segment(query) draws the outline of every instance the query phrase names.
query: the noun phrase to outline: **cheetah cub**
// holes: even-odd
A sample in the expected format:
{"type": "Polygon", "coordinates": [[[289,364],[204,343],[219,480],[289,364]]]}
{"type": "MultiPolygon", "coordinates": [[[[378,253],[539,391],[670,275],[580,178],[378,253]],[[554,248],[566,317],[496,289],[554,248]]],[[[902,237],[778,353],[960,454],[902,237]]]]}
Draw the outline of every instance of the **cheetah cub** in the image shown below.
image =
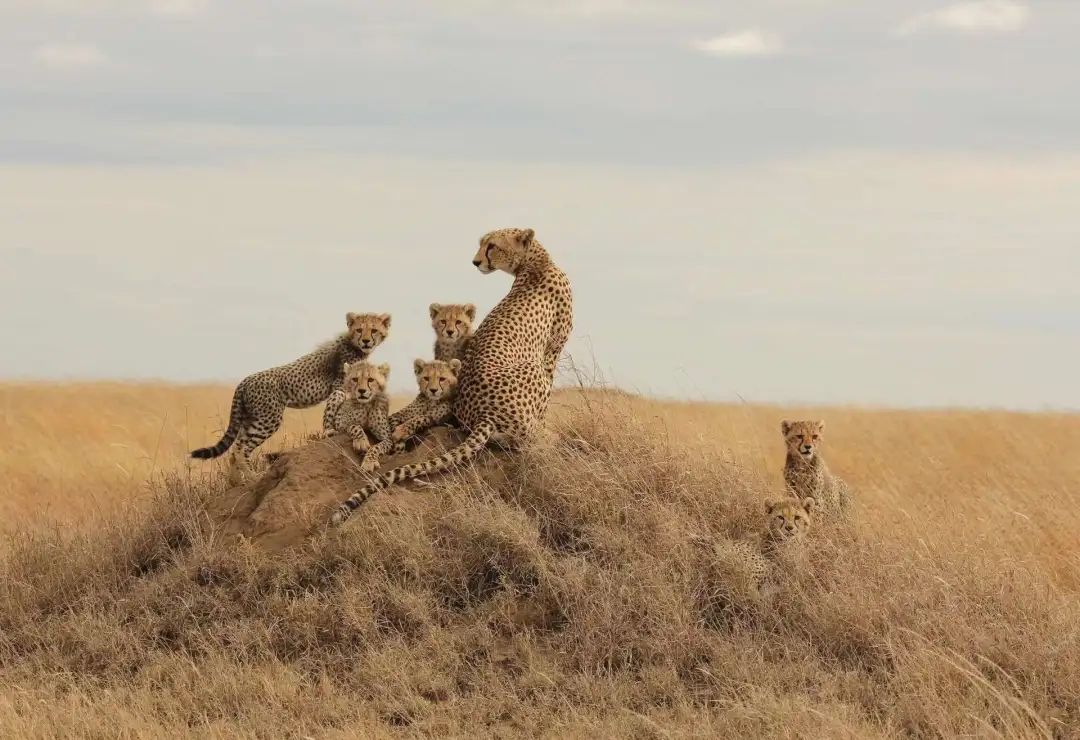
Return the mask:
{"type": "Polygon", "coordinates": [[[378,468],[380,455],[388,454],[392,446],[389,419],[389,400],[386,389],[390,368],[388,364],[377,365],[367,362],[345,363],[344,391],[347,397],[337,410],[333,422],[334,431],[346,433],[351,437],[353,449],[362,454],[361,471],[372,472],[378,468]],[[376,439],[376,444],[371,444],[368,433],[376,439]]]}
{"type": "Polygon", "coordinates": [[[767,522],[756,540],[734,542],[733,547],[743,561],[753,589],[758,593],[767,595],[769,589],[763,589],[781,558],[793,544],[800,540],[810,528],[815,501],[812,497],[806,497],[800,502],[788,499],[767,504],[765,510],[767,522]]]}
{"type": "Polygon", "coordinates": [[[432,324],[436,337],[434,348],[434,359],[444,361],[455,359],[464,362],[466,350],[473,336],[473,323],[476,313],[476,307],[472,304],[444,304],[432,303],[429,308],[432,324]]]}
{"type": "Polygon", "coordinates": [[[843,480],[831,474],[820,452],[825,425],[823,421],[784,421],[780,425],[787,449],[784,471],[784,479],[789,492],[800,501],[809,496],[816,500],[820,510],[833,514],[841,514],[847,510],[850,495],[848,486],[843,480]]]}
{"type": "Polygon", "coordinates": [[[815,500],[808,496],[801,503],[789,498],[766,505],[764,527],[755,537],[739,540],[700,538],[695,543],[710,548],[720,567],[718,573],[724,585],[718,591],[715,586],[709,588],[710,599],[720,593],[741,593],[755,599],[775,593],[776,584],[774,580],[777,569],[793,567],[789,557],[797,553],[791,549],[810,529],[815,500]]]}
{"type": "Polygon", "coordinates": [[[365,360],[387,337],[391,321],[390,314],[365,314],[347,313],[346,318],[347,331],[291,363],[257,372],[243,379],[234,392],[228,426],[223,436],[214,446],[195,450],[191,454],[192,458],[203,459],[216,458],[236,444],[229,476],[230,483],[238,484],[250,470],[249,462],[252,452],[279,429],[286,408],[307,408],[326,401],[322,426],[327,433],[332,430],[332,419],[345,397],[341,389],[343,381],[343,364],[365,360]]]}
{"type": "Polygon", "coordinates": [[[418,358],[414,362],[414,371],[418,386],[418,395],[409,405],[393,414],[390,419],[391,435],[395,445],[395,451],[404,447],[404,441],[411,437],[419,434],[434,426],[446,423],[453,417],[452,405],[457,389],[458,376],[462,363],[457,358],[446,361],[439,360],[427,361],[418,358]]]}

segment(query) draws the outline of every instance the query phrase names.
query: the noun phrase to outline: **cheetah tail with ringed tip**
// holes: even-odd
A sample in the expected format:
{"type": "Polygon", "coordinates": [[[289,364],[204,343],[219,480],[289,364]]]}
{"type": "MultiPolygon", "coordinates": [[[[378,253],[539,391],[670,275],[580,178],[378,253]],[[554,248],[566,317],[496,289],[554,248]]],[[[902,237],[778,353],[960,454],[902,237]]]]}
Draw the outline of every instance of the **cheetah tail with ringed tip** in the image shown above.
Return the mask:
{"type": "Polygon", "coordinates": [[[341,504],[332,517],[332,524],[339,525],[345,522],[355,510],[375,493],[397,483],[420,476],[443,471],[452,466],[462,464],[472,459],[486,444],[496,429],[495,423],[484,421],[478,424],[463,443],[436,458],[421,462],[396,468],[380,476],[341,504]]]}
{"type": "Polygon", "coordinates": [[[191,452],[191,458],[206,459],[215,458],[223,454],[233,443],[237,437],[240,430],[242,421],[243,401],[242,397],[244,385],[242,382],[236,389],[232,401],[229,424],[223,436],[214,446],[210,447],[197,449],[191,452]]]}

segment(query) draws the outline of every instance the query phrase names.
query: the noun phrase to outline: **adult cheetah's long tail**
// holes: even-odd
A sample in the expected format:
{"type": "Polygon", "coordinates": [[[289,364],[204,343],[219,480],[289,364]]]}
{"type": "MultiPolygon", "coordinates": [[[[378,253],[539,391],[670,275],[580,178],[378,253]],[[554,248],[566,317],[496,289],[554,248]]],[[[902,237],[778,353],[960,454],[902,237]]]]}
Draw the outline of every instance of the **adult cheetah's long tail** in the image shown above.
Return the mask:
{"type": "Polygon", "coordinates": [[[486,444],[496,429],[495,425],[488,420],[476,425],[463,443],[436,458],[421,462],[396,468],[384,474],[342,503],[332,516],[332,524],[339,525],[346,521],[356,509],[375,493],[396,483],[424,475],[442,471],[454,465],[459,465],[473,458],[486,444]]]}
{"type": "Polygon", "coordinates": [[[197,449],[191,452],[191,458],[206,459],[215,458],[223,454],[233,443],[237,437],[241,427],[243,411],[243,402],[242,398],[243,382],[236,388],[232,401],[229,424],[223,436],[214,446],[210,447],[197,449]]]}

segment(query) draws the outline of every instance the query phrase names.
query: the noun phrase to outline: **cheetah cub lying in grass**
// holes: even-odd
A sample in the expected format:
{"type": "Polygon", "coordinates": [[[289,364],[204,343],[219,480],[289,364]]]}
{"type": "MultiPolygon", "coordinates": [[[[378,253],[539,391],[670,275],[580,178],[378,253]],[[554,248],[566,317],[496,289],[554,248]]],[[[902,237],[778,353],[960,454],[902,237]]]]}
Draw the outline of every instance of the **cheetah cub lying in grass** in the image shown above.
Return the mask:
{"type": "Polygon", "coordinates": [[[753,587],[759,594],[777,565],[777,561],[791,545],[801,539],[810,528],[815,501],[812,497],[806,497],[800,502],[789,499],[766,504],[766,525],[756,540],[742,541],[735,542],[732,546],[743,560],[753,587]]]}
{"type": "Polygon", "coordinates": [[[462,363],[457,358],[446,361],[439,360],[427,361],[418,358],[414,362],[414,371],[418,386],[418,395],[409,405],[394,413],[389,420],[396,452],[404,448],[404,441],[433,427],[448,422],[453,417],[452,404],[456,393],[458,376],[462,363]]]}
{"type": "Polygon", "coordinates": [[[476,307],[472,304],[444,304],[432,303],[429,308],[432,324],[436,337],[434,348],[434,359],[444,361],[456,360],[464,361],[466,351],[473,335],[473,323],[476,313],[476,307]]]}
{"type": "Polygon", "coordinates": [[[787,449],[784,471],[784,479],[790,493],[800,501],[808,497],[815,499],[820,510],[833,515],[843,513],[847,510],[850,496],[849,488],[843,480],[831,474],[820,452],[825,425],[824,421],[783,421],[781,426],[787,449]]]}
{"type": "Polygon", "coordinates": [[[387,337],[391,321],[389,314],[362,314],[348,313],[346,317],[347,331],[291,363],[257,372],[243,379],[234,392],[228,426],[223,436],[214,446],[195,450],[191,454],[192,458],[203,459],[215,458],[225,453],[235,442],[236,446],[229,475],[230,483],[238,484],[250,470],[250,457],[253,451],[279,429],[286,408],[306,408],[327,401],[323,419],[324,430],[331,431],[333,418],[344,397],[341,387],[343,380],[342,364],[366,359],[387,337]]]}
{"type": "Polygon", "coordinates": [[[380,455],[388,454],[393,444],[390,437],[389,410],[389,400],[385,390],[390,369],[387,364],[375,365],[367,362],[345,363],[344,390],[346,397],[334,415],[333,431],[346,433],[351,437],[353,449],[362,454],[361,471],[370,472],[378,468],[380,455]],[[376,439],[376,445],[371,444],[368,433],[376,439]]]}

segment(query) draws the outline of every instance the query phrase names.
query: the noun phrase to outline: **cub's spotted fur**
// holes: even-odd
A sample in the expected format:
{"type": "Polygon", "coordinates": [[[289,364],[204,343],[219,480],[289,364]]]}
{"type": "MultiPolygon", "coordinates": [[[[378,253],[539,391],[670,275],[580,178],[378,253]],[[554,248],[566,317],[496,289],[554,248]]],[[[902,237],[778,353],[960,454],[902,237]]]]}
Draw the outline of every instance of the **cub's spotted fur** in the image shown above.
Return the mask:
{"type": "Polygon", "coordinates": [[[844,481],[831,474],[820,452],[825,426],[823,421],[786,421],[781,422],[781,430],[785,440],[787,451],[784,469],[784,479],[790,493],[799,500],[809,497],[814,498],[822,511],[831,514],[843,513],[847,509],[850,495],[848,487],[844,481]]]}
{"type": "Polygon", "coordinates": [[[472,304],[444,304],[432,303],[429,308],[432,324],[436,337],[434,348],[434,359],[445,361],[455,359],[464,362],[466,351],[473,335],[472,325],[476,314],[476,307],[472,304]]]}
{"type": "Polygon", "coordinates": [[[471,459],[496,432],[504,435],[512,445],[528,444],[539,430],[545,417],[557,361],[572,329],[572,293],[568,277],[556,266],[531,229],[502,229],[484,234],[472,263],[485,275],[500,269],[514,276],[514,282],[507,296],[485,317],[470,343],[467,360],[461,371],[458,391],[452,406],[455,418],[471,432],[464,443],[434,459],[390,470],[345,501],[332,518],[338,525],[374,493],[403,480],[443,470],[471,459]]]}
{"type": "Polygon", "coordinates": [[[377,469],[380,456],[388,453],[392,445],[389,420],[389,400],[386,389],[390,368],[387,364],[375,365],[369,362],[345,363],[344,391],[347,397],[335,414],[333,425],[335,431],[347,433],[351,437],[353,450],[364,454],[360,468],[367,473],[377,469]],[[377,444],[371,445],[368,434],[375,438],[377,444]]]}
{"type": "Polygon", "coordinates": [[[452,405],[457,389],[457,377],[462,364],[459,359],[426,361],[417,358],[414,362],[414,372],[418,386],[418,395],[409,405],[394,413],[390,418],[391,435],[394,442],[399,443],[432,427],[448,422],[453,414],[452,405]]]}
{"type": "Polygon", "coordinates": [[[387,336],[391,320],[389,314],[362,314],[348,313],[346,319],[348,330],[337,338],[320,346],[314,351],[288,364],[254,373],[240,382],[234,393],[228,426],[221,440],[212,447],[194,450],[191,454],[193,458],[206,459],[221,456],[235,441],[237,448],[232,461],[230,479],[236,483],[248,469],[251,453],[280,427],[285,408],[306,408],[327,400],[323,421],[324,430],[332,429],[332,420],[344,398],[341,389],[344,363],[364,360],[387,336]]]}

